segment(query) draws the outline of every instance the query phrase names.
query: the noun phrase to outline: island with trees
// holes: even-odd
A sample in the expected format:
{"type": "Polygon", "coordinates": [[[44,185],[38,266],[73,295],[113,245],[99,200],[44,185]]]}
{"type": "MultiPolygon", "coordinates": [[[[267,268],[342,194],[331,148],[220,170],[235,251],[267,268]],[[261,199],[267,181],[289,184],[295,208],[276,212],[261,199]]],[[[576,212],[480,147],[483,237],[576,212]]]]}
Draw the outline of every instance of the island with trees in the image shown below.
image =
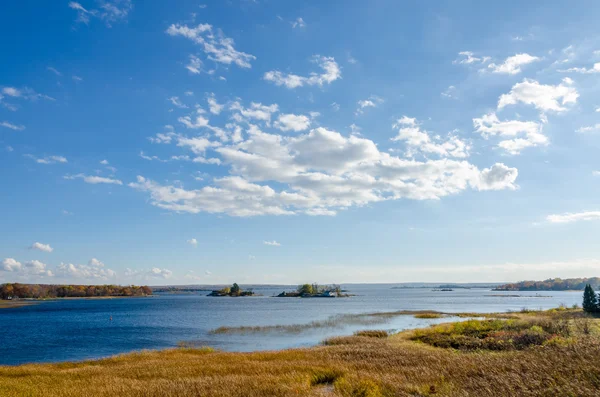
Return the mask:
{"type": "Polygon", "coordinates": [[[208,296],[219,297],[223,297],[227,296],[232,297],[253,296],[256,294],[251,290],[243,291],[237,283],[233,283],[232,287],[226,287],[222,289],[218,290],[214,290],[207,295],[208,296]]]}
{"type": "Polygon", "coordinates": [[[344,292],[339,285],[329,285],[321,286],[315,283],[316,284],[305,284],[299,285],[296,291],[288,292],[285,291],[276,296],[279,297],[290,297],[313,298],[328,298],[345,297],[349,297],[350,295],[344,293],[344,292]]]}
{"type": "Polygon", "coordinates": [[[600,289],[600,278],[596,277],[592,277],[590,278],[579,278],[563,279],[559,278],[549,279],[542,281],[524,281],[497,286],[493,291],[566,291],[564,290],[583,291],[588,283],[593,289],[600,289]]]}
{"type": "Polygon", "coordinates": [[[65,298],[119,297],[142,296],[147,296],[152,295],[152,289],[147,286],[139,286],[131,285],[127,286],[111,285],[57,285],[35,284],[6,283],[0,285],[0,299],[6,300],[27,299],[42,299],[65,298]]]}

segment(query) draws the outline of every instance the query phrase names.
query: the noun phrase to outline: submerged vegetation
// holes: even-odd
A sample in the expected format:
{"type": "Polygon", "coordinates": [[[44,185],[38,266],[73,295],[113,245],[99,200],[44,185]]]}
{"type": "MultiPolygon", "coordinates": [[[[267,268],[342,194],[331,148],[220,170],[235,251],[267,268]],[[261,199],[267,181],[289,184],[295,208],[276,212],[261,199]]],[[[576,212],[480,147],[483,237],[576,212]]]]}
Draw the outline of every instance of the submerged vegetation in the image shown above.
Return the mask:
{"type": "Polygon", "coordinates": [[[546,395],[567,396],[595,396],[600,386],[600,368],[597,361],[600,348],[599,319],[591,317],[580,309],[562,308],[550,311],[535,311],[505,314],[506,320],[485,319],[447,325],[437,325],[425,330],[404,332],[388,336],[380,331],[361,332],[351,336],[336,338],[314,348],[252,353],[227,353],[204,348],[194,349],[186,346],[172,350],[126,354],[102,360],[73,363],[22,365],[14,367],[0,367],[0,395],[5,396],[196,396],[262,397],[315,396],[375,397],[408,396],[530,396],[546,395]],[[486,344],[479,347],[463,345],[436,347],[424,339],[436,335],[484,340],[500,332],[520,334],[525,331],[535,335],[532,339],[523,337],[518,344],[510,343],[508,348],[490,350],[486,344]]]}
{"type": "Polygon", "coordinates": [[[241,289],[237,283],[233,283],[232,287],[226,287],[220,290],[214,290],[207,296],[221,296],[221,297],[225,296],[234,297],[247,296],[251,296],[255,295],[253,291],[249,290],[245,291],[241,289]]]}
{"type": "Polygon", "coordinates": [[[7,283],[0,285],[0,299],[8,300],[17,299],[39,299],[52,298],[75,297],[95,297],[118,296],[143,296],[152,295],[152,289],[147,286],[136,286],[132,285],[128,286],[108,285],[55,285],[33,284],[7,283]]]}

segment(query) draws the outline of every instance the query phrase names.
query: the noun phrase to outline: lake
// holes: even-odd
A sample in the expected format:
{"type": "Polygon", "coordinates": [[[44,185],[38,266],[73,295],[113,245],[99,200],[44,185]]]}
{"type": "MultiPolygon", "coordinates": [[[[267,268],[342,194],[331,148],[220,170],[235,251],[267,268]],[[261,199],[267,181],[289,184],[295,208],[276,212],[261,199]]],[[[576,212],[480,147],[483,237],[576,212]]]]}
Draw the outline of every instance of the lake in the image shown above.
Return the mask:
{"type": "Polygon", "coordinates": [[[401,330],[426,326],[449,319],[417,319],[412,316],[400,316],[384,319],[380,323],[370,324],[346,322],[330,328],[309,329],[293,333],[279,331],[243,334],[215,334],[208,332],[219,327],[286,325],[304,324],[346,314],[355,314],[404,310],[434,310],[446,312],[501,312],[525,308],[544,309],[565,305],[581,304],[582,292],[499,292],[488,289],[457,289],[448,292],[436,291],[427,288],[393,289],[393,285],[346,285],[342,287],[355,296],[348,298],[276,298],[271,296],[291,287],[255,287],[254,291],[262,296],[237,298],[205,296],[207,292],[174,295],[168,294],[144,298],[78,299],[51,301],[15,309],[0,309],[0,364],[11,365],[32,362],[48,362],[93,359],[137,350],[172,348],[182,341],[228,351],[268,350],[312,346],[331,336],[346,335],[362,329],[401,330]],[[497,295],[521,295],[518,297],[505,297],[497,295]]]}

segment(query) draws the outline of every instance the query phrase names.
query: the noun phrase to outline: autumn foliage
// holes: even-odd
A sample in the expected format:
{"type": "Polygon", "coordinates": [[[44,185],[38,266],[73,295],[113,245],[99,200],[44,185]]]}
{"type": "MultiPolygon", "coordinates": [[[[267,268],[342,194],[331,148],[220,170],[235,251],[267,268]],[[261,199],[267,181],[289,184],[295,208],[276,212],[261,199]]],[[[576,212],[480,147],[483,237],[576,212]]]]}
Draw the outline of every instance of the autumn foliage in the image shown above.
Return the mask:
{"type": "Polygon", "coordinates": [[[9,283],[0,285],[0,299],[29,298],[37,299],[46,298],[81,297],[127,296],[146,296],[152,294],[152,289],[147,286],[136,286],[132,285],[128,286],[108,285],[55,285],[9,283]]]}

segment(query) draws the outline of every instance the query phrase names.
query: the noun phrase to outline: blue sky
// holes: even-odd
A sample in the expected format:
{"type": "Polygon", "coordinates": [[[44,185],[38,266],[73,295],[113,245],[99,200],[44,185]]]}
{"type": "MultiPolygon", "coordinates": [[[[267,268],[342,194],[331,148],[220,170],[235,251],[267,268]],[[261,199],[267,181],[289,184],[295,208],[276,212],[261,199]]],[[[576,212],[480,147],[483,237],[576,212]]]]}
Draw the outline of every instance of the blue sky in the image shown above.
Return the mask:
{"type": "Polygon", "coordinates": [[[600,39],[597,28],[600,9],[594,0],[572,3],[539,1],[494,3],[470,1],[436,2],[404,1],[283,2],[259,0],[148,2],[132,0],[22,1],[0,5],[0,180],[1,184],[0,281],[165,284],[442,281],[465,282],[592,276],[600,275],[600,158],[600,39]]]}

